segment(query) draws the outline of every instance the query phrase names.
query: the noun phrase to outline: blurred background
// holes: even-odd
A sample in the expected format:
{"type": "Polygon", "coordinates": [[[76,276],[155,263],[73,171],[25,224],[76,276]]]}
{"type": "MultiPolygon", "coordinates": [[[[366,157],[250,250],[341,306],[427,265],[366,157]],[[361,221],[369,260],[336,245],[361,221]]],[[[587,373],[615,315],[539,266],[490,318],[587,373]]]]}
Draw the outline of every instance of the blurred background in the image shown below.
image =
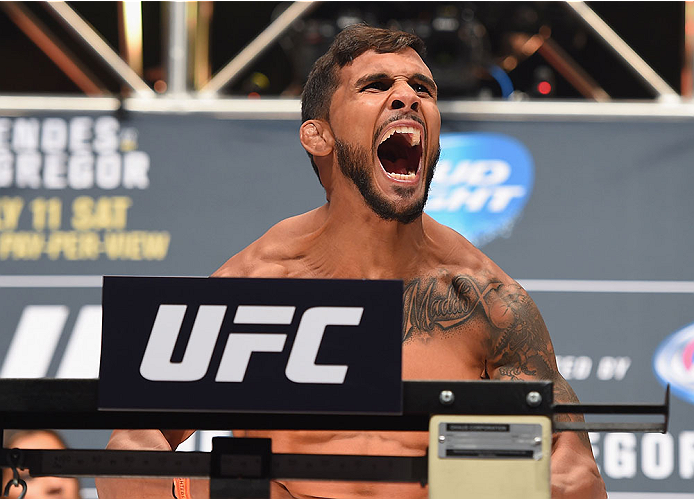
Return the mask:
{"type": "MultiPolygon", "coordinates": [[[[415,32],[428,44],[427,62],[440,88],[442,154],[425,212],[469,238],[532,294],[551,332],[560,370],[584,402],[661,403],[668,383],[674,393],[668,434],[591,433],[592,447],[612,499],[694,499],[694,264],[694,197],[694,102],[694,2],[4,2],[0,7],[0,378],[97,378],[102,326],[101,285],[103,275],[206,276],[280,220],[320,206],[326,198],[298,141],[301,89],[311,66],[342,28],[357,22],[415,32]]],[[[61,431],[69,447],[104,448],[109,431],[61,431]]],[[[198,432],[180,450],[209,450],[213,432],[198,432]]],[[[96,497],[92,481],[82,480],[82,497],[96,497]]]]}

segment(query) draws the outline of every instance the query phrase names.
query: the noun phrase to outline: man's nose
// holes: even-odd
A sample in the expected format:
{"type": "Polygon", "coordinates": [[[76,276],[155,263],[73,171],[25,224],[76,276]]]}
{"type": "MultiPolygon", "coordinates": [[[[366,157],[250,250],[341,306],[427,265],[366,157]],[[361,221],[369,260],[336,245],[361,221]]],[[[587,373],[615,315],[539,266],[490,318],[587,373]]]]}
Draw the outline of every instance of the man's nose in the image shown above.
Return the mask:
{"type": "Polygon", "coordinates": [[[418,111],[421,103],[421,99],[410,85],[404,82],[400,82],[394,85],[393,91],[390,97],[390,108],[396,110],[401,109],[414,111],[418,111]]]}

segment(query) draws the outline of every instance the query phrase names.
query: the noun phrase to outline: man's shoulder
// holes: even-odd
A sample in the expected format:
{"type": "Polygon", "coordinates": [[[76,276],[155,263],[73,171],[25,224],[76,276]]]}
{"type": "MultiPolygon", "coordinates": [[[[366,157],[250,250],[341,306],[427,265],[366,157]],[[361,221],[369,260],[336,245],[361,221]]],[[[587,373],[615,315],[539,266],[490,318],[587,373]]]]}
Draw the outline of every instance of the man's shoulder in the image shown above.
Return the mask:
{"type": "Polygon", "coordinates": [[[427,217],[426,224],[438,256],[439,268],[445,270],[444,274],[454,277],[458,275],[464,275],[483,282],[488,282],[492,281],[501,282],[505,284],[514,282],[495,262],[458,232],[427,217]]]}
{"type": "Polygon", "coordinates": [[[295,272],[293,267],[296,260],[297,252],[295,247],[299,238],[310,232],[312,220],[315,216],[315,210],[310,212],[283,220],[274,225],[258,239],[225,262],[212,276],[217,277],[271,277],[275,278],[288,277],[295,272]]]}
{"type": "Polygon", "coordinates": [[[211,275],[214,277],[253,277],[276,278],[287,277],[288,272],[285,266],[278,262],[262,258],[259,253],[252,248],[252,245],[233,256],[211,275]]]}

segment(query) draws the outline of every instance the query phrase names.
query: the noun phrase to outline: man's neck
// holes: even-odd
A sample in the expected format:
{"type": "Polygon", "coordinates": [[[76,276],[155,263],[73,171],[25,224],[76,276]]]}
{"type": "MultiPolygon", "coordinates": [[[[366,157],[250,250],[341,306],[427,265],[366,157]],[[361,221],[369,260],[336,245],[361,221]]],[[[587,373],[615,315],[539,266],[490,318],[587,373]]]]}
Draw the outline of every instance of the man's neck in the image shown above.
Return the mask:
{"type": "Polygon", "coordinates": [[[321,224],[315,242],[315,251],[309,251],[324,259],[321,263],[321,270],[336,277],[368,278],[375,279],[402,278],[416,273],[427,254],[429,240],[424,231],[422,215],[409,224],[382,219],[368,207],[361,197],[351,197],[334,198],[321,209],[321,224]]]}

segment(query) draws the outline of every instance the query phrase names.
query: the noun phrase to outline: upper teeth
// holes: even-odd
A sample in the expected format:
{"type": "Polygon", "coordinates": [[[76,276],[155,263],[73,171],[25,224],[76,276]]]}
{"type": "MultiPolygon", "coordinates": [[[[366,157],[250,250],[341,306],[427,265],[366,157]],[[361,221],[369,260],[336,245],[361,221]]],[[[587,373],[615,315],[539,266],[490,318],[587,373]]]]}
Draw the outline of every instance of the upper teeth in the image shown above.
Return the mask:
{"type": "Polygon", "coordinates": [[[414,127],[410,126],[397,126],[391,129],[382,137],[381,143],[385,142],[388,139],[395,133],[406,134],[412,147],[419,145],[420,141],[420,130],[414,127]]]}

